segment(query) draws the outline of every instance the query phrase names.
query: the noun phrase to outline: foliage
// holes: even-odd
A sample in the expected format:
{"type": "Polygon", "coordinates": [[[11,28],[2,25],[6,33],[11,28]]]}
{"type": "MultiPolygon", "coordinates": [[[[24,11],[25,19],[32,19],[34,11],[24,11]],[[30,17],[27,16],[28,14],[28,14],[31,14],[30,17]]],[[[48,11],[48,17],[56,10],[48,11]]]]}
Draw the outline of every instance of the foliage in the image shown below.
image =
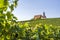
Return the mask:
{"type": "Polygon", "coordinates": [[[17,21],[16,23],[17,18],[12,14],[12,12],[17,5],[17,1],[19,0],[0,0],[0,40],[12,40],[17,39],[16,36],[17,38],[16,33],[18,35],[19,30],[20,30],[17,24],[16,25],[17,21]]]}
{"type": "Polygon", "coordinates": [[[20,38],[21,40],[60,40],[60,26],[56,26],[51,24],[51,25],[47,25],[46,23],[44,26],[43,24],[39,23],[33,26],[32,24],[30,24],[30,22],[20,23],[19,21],[18,24],[23,25],[23,26],[18,26],[21,27],[21,31],[20,31],[22,34],[20,35],[22,38],[20,38]],[[21,36],[21,35],[23,35],[21,36]],[[27,25],[26,25],[27,24],[27,25]],[[28,26],[27,25],[28,25],[28,26]],[[25,27],[24,26],[25,26],[25,27]],[[27,26],[27,27],[26,27],[27,26]],[[23,37],[22,36],[23,36],[23,37]]]}
{"type": "MultiPolygon", "coordinates": [[[[60,40],[60,25],[57,25],[57,24],[60,24],[60,21],[58,22],[58,20],[60,20],[60,19],[57,20],[57,22],[56,21],[54,21],[51,23],[51,21],[50,20],[44,20],[42,21],[42,20],[36,20],[36,21],[35,20],[34,21],[33,20],[29,22],[22,22],[23,23],[15,21],[18,19],[13,15],[12,12],[17,5],[17,2],[18,0],[2,0],[2,1],[0,0],[0,40],[60,40]],[[48,23],[50,21],[50,23],[48,23]],[[48,24],[50,24],[48,25],[48,24]],[[55,24],[56,23],[56,24],[55,24]],[[54,25],[53,24],[54,24],[54,25]],[[57,25],[57,26],[56,25],[57,25]]],[[[52,18],[51,20],[53,20],[52,18]]]]}

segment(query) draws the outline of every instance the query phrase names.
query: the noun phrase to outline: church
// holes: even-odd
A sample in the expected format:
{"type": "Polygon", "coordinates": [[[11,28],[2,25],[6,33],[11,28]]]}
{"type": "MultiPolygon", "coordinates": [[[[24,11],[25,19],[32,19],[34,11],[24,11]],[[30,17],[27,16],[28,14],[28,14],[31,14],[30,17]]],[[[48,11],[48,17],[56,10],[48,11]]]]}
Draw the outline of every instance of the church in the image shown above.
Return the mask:
{"type": "Polygon", "coordinates": [[[45,12],[43,12],[43,15],[36,15],[34,16],[34,20],[39,19],[46,19],[45,12]]]}

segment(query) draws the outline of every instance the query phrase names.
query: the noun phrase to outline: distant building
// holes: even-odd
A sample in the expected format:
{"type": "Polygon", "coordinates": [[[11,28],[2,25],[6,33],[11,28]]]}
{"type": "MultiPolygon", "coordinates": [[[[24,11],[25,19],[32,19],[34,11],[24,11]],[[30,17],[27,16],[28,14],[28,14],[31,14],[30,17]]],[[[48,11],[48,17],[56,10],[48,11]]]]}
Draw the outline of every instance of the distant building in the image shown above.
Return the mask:
{"type": "Polygon", "coordinates": [[[35,15],[34,17],[35,21],[37,19],[46,19],[45,12],[43,12],[43,15],[35,15]]]}

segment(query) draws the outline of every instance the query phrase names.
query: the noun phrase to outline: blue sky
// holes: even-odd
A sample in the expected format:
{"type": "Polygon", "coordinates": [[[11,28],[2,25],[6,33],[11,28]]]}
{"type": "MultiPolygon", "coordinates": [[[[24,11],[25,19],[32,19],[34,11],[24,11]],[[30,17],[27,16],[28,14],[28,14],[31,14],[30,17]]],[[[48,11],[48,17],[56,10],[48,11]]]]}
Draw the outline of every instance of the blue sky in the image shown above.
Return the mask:
{"type": "Polygon", "coordinates": [[[43,14],[44,11],[48,19],[49,18],[53,18],[60,17],[60,0],[19,0],[18,3],[17,9],[16,7],[15,10],[14,9],[13,13],[18,19],[18,20],[22,21],[25,20],[29,20],[33,18],[35,14],[36,15],[43,14]]]}

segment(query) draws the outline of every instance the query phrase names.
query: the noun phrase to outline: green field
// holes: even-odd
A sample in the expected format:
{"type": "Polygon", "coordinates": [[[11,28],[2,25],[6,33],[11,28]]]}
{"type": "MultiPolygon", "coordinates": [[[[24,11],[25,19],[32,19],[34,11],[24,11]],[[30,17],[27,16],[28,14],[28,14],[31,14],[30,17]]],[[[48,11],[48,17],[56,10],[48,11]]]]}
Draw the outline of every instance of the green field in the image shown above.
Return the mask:
{"type": "Polygon", "coordinates": [[[40,23],[44,25],[44,24],[51,25],[51,24],[56,26],[60,26],[60,18],[47,18],[45,19],[41,19],[33,20],[21,21],[22,22],[30,22],[30,24],[34,24],[35,25],[40,23]]]}
{"type": "MultiPolygon", "coordinates": [[[[27,21],[20,21],[20,26],[21,28],[26,28],[26,29],[28,33],[26,33],[26,35],[29,35],[25,37],[28,37],[28,38],[26,38],[26,40],[30,40],[31,39],[31,40],[60,40],[60,18],[46,18],[47,19],[27,20],[27,21]],[[30,32],[29,32],[30,31],[30,32]],[[31,38],[32,37],[32,38],[31,38]],[[30,38],[30,39],[29,38],[30,38]]],[[[18,23],[19,23],[19,22],[18,23]]]]}

